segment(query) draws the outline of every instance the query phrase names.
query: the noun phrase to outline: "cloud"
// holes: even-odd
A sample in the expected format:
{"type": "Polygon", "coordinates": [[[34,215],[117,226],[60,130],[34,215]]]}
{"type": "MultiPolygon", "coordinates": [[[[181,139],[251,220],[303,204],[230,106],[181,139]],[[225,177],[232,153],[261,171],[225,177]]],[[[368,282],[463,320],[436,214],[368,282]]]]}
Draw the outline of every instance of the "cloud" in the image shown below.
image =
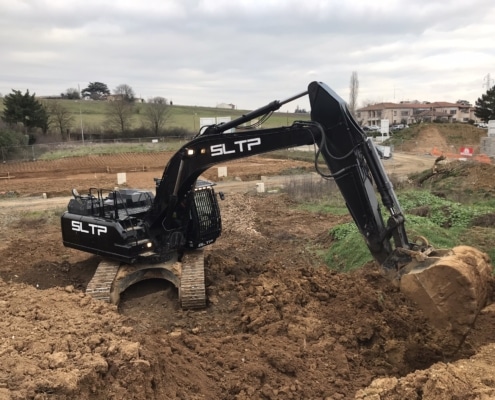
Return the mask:
{"type": "Polygon", "coordinates": [[[345,99],[348,95],[351,72],[356,70],[360,83],[358,102],[371,99],[393,101],[407,99],[456,101],[460,97],[473,102],[487,90],[482,87],[483,78],[493,70],[495,55],[491,42],[495,32],[495,4],[488,0],[461,1],[419,0],[413,2],[402,0],[386,0],[379,2],[352,0],[346,2],[309,0],[303,2],[292,0],[156,0],[103,2],[98,0],[0,0],[0,44],[2,63],[0,78],[0,92],[6,94],[12,89],[35,92],[40,95],[58,94],[70,87],[84,86],[93,81],[105,82],[111,89],[125,82],[143,97],[163,96],[181,104],[213,106],[220,102],[234,103],[240,108],[253,109],[275,99],[285,98],[304,90],[311,79],[324,81],[345,99]]]}

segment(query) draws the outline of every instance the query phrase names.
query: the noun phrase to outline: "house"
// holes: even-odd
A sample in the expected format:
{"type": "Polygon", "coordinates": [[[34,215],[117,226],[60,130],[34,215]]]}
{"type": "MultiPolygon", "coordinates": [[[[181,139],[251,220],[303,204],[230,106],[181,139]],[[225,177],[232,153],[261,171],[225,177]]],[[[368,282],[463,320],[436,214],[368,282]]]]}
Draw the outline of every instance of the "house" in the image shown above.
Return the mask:
{"type": "Polygon", "coordinates": [[[391,125],[438,121],[447,122],[462,122],[466,123],[472,120],[476,122],[478,119],[474,114],[474,108],[467,101],[459,101],[455,103],[443,102],[422,102],[416,101],[408,102],[404,101],[399,103],[379,103],[361,108],[356,111],[356,117],[362,126],[380,126],[380,120],[389,120],[391,125]]]}
{"type": "Polygon", "coordinates": [[[106,98],[107,101],[122,101],[124,99],[124,95],[122,94],[109,94],[111,95],[107,95],[106,98]]]}
{"type": "Polygon", "coordinates": [[[236,105],[229,103],[220,103],[216,105],[216,108],[229,109],[235,110],[236,109],[236,105]]]}

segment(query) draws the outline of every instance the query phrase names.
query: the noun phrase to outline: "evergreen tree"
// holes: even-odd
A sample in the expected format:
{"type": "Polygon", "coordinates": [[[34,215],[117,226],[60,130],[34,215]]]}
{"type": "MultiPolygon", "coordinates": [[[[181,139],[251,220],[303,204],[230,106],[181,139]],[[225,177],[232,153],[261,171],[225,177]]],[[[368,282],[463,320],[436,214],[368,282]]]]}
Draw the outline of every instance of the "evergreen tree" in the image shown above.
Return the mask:
{"type": "Polygon", "coordinates": [[[30,95],[28,89],[24,95],[19,90],[12,90],[14,92],[4,97],[4,107],[2,119],[5,122],[12,125],[21,123],[29,130],[32,128],[39,127],[46,133],[49,125],[48,114],[44,106],[35,98],[35,94],[30,95]]]}
{"type": "Polygon", "coordinates": [[[475,115],[484,122],[488,122],[490,120],[495,120],[495,86],[494,86],[485,93],[475,102],[475,115]]]}
{"type": "Polygon", "coordinates": [[[110,91],[108,88],[106,84],[99,82],[90,82],[87,88],[83,89],[82,92],[82,96],[90,96],[93,100],[97,100],[104,99],[106,95],[110,95],[110,91]]]}

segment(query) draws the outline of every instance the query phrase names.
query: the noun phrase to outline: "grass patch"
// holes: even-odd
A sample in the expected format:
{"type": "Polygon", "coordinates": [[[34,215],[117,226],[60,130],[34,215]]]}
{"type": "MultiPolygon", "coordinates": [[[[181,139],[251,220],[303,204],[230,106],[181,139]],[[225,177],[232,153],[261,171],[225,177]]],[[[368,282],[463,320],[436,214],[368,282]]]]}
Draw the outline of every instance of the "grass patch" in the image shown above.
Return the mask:
{"type": "MultiPolygon", "coordinates": [[[[89,130],[104,131],[108,124],[109,102],[88,100],[89,101],[59,99],[55,100],[49,99],[42,99],[43,103],[50,105],[50,103],[57,102],[67,110],[73,117],[73,130],[76,131],[81,127],[81,121],[85,131],[89,130]]],[[[250,110],[230,109],[211,107],[176,105],[175,104],[169,107],[169,116],[166,124],[166,128],[182,128],[192,132],[198,132],[200,127],[200,118],[225,117],[230,117],[232,120],[246,114],[250,110]]],[[[263,128],[268,128],[291,125],[295,121],[311,119],[309,114],[301,114],[281,112],[276,112],[263,124],[263,128]]],[[[139,103],[135,105],[131,121],[131,129],[139,128],[146,124],[145,111],[146,103],[139,103]]],[[[4,107],[3,101],[0,101],[0,112],[2,112],[4,107]]],[[[258,105],[261,107],[272,101],[267,97],[267,103],[258,105]]]]}
{"type": "Polygon", "coordinates": [[[58,208],[57,209],[41,210],[35,210],[23,211],[18,214],[18,218],[16,219],[14,224],[16,229],[23,229],[30,230],[41,227],[45,225],[60,224],[60,217],[66,209],[58,208]]]}
{"type": "MultiPolygon", "coordinates": [[[[300,204],[300,208],[308,210],[308,211],[325,213],[331,210],[339,210],[346,209],[344,201],[340,191],[334,180],[326,180],[315,174],[309,174],[301,177],[293,177],[289,176],[284,186],[284,190],[291,198],[300,204]]],[[[339,215],[346,214],[343,212],[338,212],[339,215]]]]}
{"type": "Polygon", "coordinates": [[[186,142],[178,140],[167,140],[166,142],[150,143],[151,142],[141,143],[121,143],[117,142],[113,143],[89,144],[86,145],[74,144],[75,145],[67,144],[60,145],[59,148],[51,150],[40,155],[39,159],[44,160],[54,160],[63,158],[87,156],[88,155],[106,155],[126,153],[144,153],[168,151],[176,151],[186,142]]]}
{"type": "MultiPolygon", "coordinates": [[[[485,252],[494,260],[495,256],[495,228],[494,224],[490,224],[493,218],[493,200],[474,204],[463,204],[438,197],[429,192],[420,190],[405,190],[398,192],[399,202],[403,208],[406,219],[406,230],[410,241],[414,241],[417,236],[426,237],[432,246],[438,249],[448,249],[462,244],[475,247],[485,252]]],[[[373,259],[360,232],[353,221],[333,227],[330,231],[331,243],[329,248],[318,251],[329,268],[345,272],[359,268],[373,259]]],[[[329,183],[325,191],[324,186],[315,182],[294,182],[288,189],[289,195],[300,203],[298,207],[310,212],[338,215],[347,215],[348,211],[335,183],[331,181],[324,181],[329,183]],[[312,185],[321,186],[316,190],[312,185]]],[[[384,214],[384,220],[388,220],[388,215],[384,214]]]]}

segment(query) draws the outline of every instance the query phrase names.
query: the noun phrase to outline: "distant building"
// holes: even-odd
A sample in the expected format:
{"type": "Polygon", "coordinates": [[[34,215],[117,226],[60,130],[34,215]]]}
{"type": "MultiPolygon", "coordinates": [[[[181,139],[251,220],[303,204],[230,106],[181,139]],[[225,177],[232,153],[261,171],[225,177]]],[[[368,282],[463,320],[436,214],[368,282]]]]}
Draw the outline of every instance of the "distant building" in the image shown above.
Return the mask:
{"type": "Polygon", "coordinates": [[[111,95],[107,95],[106,98],[107,101],[122,101],[124,99],[124,95],[122,94],[109,94],[111,95]]]}
{"type": "Polygon", "coordinates": [[[360,108],[356,111],[356,117],[362,126],[370,126],[374,125],[379,126],[382,119],[390,120],[390,124],[408,124],[420,122],[430,122],[434,121],[451,122],[462,122],[466,123],[472,120],[476,122],[479,120],[474,114],[474,107],[466,101],[460,101],[456,103],[442,102],[424,102],[415,101],[411,102],[389,103],[380,103],[360,108]]]}
{"type": "Polygon", "coordinates": [[[233,104],[229,103],[220,103],[216,105],[216,108],[229,109],[235,110],[236,108],[237,107],[233,104]]]}

